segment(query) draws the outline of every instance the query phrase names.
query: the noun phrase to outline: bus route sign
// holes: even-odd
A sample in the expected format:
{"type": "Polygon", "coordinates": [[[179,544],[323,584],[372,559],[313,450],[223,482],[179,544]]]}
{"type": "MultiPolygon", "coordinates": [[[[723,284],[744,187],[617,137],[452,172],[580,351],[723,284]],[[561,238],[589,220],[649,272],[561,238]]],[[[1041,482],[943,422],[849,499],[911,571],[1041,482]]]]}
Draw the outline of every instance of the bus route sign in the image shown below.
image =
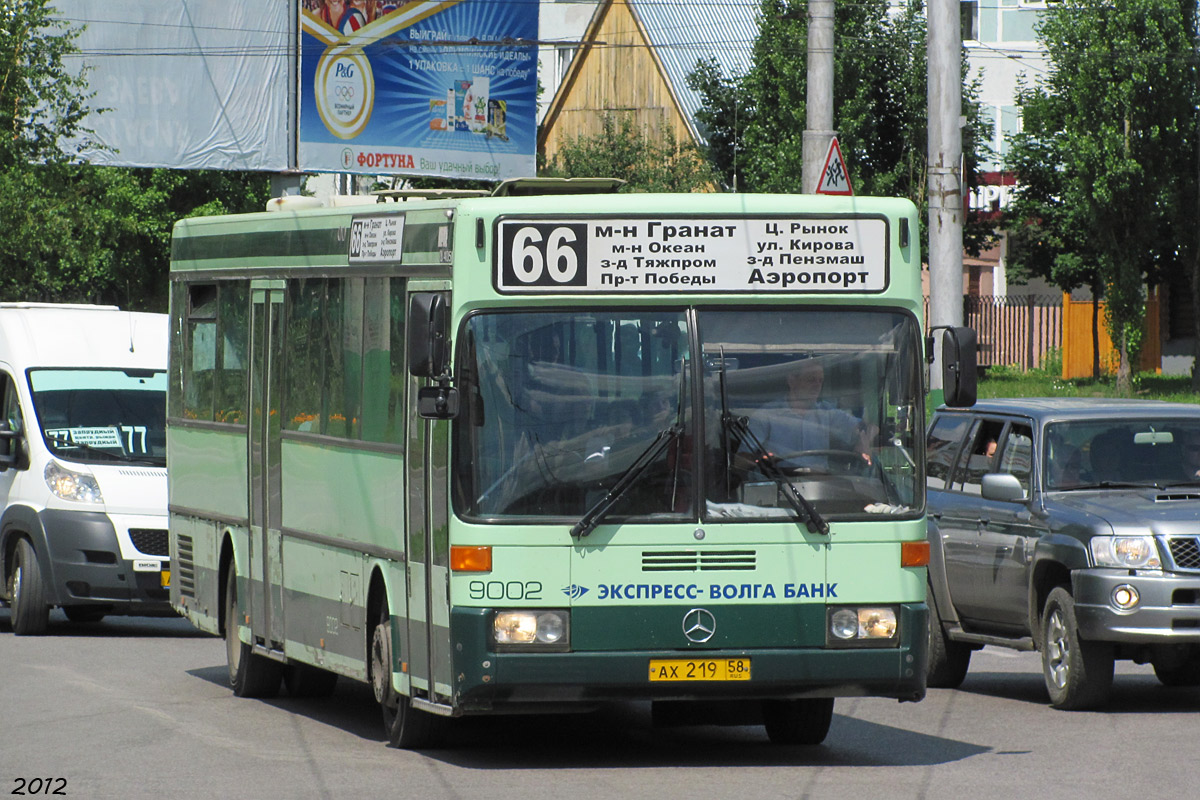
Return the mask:
{"type": "Polygon", "coordinates": [[[498,224],[494,284],[500,293],[587,293],[768,292],[813,294],[882,292],[888,287],[889,225],[882,216],[848,216],[679,219],[665,217],[589,219],[551,218],[502,218],[498,224]]]}

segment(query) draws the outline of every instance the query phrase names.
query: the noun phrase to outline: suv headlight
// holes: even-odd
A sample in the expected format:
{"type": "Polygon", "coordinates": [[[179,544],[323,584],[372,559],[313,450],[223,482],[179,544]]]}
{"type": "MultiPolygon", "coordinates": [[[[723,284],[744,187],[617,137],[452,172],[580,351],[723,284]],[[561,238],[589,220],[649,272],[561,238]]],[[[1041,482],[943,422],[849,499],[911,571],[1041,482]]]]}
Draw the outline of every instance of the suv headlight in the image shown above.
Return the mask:
{"type": "Polygon", "coordinates": [[[99,486],[93,475],[68,469],[53,461],[49,461],[44,471],[44,478],[52,493],[61,499],[79,502],[92,503],[104,503],[103,497],[99,486]]]}
{"type": "Polygon", "coordinates": [[[1161,569],[1162,566],[1154,536],[1100,536],[1090,540],[1090,550],[1096,566],[1132,569],[1161,569]]]}

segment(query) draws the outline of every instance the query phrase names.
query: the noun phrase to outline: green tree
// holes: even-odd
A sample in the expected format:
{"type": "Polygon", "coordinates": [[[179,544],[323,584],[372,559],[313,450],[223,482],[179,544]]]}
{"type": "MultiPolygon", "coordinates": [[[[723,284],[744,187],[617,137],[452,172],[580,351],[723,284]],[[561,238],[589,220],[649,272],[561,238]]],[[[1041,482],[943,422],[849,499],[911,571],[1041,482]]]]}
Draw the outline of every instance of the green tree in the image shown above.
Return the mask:
{"type": "Polygon", "coordinates": [[[77,51],[76,42],[78,31],[54,16],[49,0],[5,0],[0,6],[0,132],[0,168],[42,161],[60,162],[69,159],[59,143],[84,132],[82,122],[89,112],[86,76],[66,69],[64,59],[77,51]]]}
{"type": "Polygon", "coordinates": [[[4,226],[0,228],[0,300],[107,302],[134,309],[166,310],[170,236],[173,223],[182,216],[263,209],[268,193],[268,177],[251,173],[193,172],[89,166],[78,161],[64,143],[75,140],[81,148],[89,145],[83,122],[89,112],[87,75],[67,69],[67,59],[77,52],[77,30],[54,16],[48,0],[2,0],[0,13],[0,208],[4,209],[4,226]]]}
{"type": "Polygon", "coordinates": [[[601,132],[591,135],[582,135],[564,143],[554,158],[539,170],[539,174],[548,177],[620,177],[628,182],[622,191],[677,192],[708,191],[714,185],[716,175],[698,148],[690,142],[680,142],[671,128],[665,126],[655,131],[641,129],[631,117],[609,113],[603,117],[601,132]]]}
{"type": "MultiPolygon", "coordinates": [[[[893,15],[888,0],[865,0],[835,5],[834,122],[856,194],[909,197],[924,211],[927,191],[927,113],[926,24],[921,1],[912,0],[893,15]]],[[[708,156],[726,186],[754,192],[800,192],[803,161],[803,132],[806,126],[807,62],[807,2],[803,0],[761,0],[759,35],[754,45],[751,67],[743,76],[725,76],[714,61],[701,62],[689,77],[689,85],[705,99],[696,117],[706,134],[708,156]]],[[[964,55],[964,113],[967,119],[963,143],[967,176],[974,175],[974,165],[985,155],[977,96],[979,82],[966,82],[967,67],[964,55]]],[[[992,235],[991,227],[972,213],[964,227],[964,246],[975,254],[992,235]]]]}
{"type": "Polygon", "coordinates": [[[1181,234],[1195,226],[1195,201],[1184,203],[1194,193],[1196,69],[1194,50],[1196,6],[1192,0],[1069,0],[1049,7],[1037,30],[1050,67],[1044,78],[1018,96],[1025,117],[1025,134],[1014,139],[1008,162],[1020,186],[1008,226],[1025,237],[1018,241],[1018,259],[1026,271],[1047,276],[1062,286],[1089,281],[1104,291],[1108,329],[1119,352],[1118,389],[1127,395],[1132,390],[1132,363],[1143,331],[1146,283],[1156,283],[1165,270],[1180,269],[1192,246],[1181,234]]]}

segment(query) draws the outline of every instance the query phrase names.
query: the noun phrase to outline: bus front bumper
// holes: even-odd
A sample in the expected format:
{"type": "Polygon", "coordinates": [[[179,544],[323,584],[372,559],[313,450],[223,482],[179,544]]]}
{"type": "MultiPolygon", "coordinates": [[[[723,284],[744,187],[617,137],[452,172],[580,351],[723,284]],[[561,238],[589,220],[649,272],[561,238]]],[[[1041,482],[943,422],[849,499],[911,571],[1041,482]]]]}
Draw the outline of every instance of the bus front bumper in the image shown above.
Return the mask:
{"type": "Polygon", "coordinates": [[[877,696],[917,702],[925,696],[928,612],[925,604],[900,605],[900,645],[886,648],[837,648],[809,647],[724,650],[688,650],[516,653],[469,647],[468,642],[487,642],[489,615],[457,610],[453,613],[455,704],[462,712],[534,710],[545,704],[584,706],[614,700],[687,700],[710,701],[877,696]],[[650,680],[651,660],[687,661],[749,660],[749,680],[650,680]]]}

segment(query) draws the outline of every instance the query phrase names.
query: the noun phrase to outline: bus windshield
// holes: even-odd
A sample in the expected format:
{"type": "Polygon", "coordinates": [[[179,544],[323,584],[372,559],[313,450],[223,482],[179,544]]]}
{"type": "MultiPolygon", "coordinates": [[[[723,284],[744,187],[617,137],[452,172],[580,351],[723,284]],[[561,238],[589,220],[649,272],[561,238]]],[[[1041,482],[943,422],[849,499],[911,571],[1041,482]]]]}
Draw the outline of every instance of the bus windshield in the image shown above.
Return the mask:
{"type": "Polygon", "coordinates": [[[463,411],[455,427],[455,509],[464,517],[500,521],[535,518],[574,523],[602,499],[673,425],[683,428],[645,464],[605,517],[654,521],[796,519],[802,512],[786,498],[784,481],[794,487],[820,516],[840,519],[919,514],[923,498],[914,451],[919,435],[920,345],[915,318],[893,310],[821,309],[662,310],[497,312],[473,315],[466,323],[460,362],[463,411]],[[693,339],[699,343],[699,370],[694,369],[693,339]],[[700,393],[692,393],[697,375],[702,382],[700,393]]]}
{"type": "Polygon", "coordinates": [[[53,454],[79,462],[106,463],[122,460],[163,467],[166,462],[165,412],[167,377],[164,370],[78,369],[36,369],[29,372],[33,402],[47,447],[53,454]]]}

